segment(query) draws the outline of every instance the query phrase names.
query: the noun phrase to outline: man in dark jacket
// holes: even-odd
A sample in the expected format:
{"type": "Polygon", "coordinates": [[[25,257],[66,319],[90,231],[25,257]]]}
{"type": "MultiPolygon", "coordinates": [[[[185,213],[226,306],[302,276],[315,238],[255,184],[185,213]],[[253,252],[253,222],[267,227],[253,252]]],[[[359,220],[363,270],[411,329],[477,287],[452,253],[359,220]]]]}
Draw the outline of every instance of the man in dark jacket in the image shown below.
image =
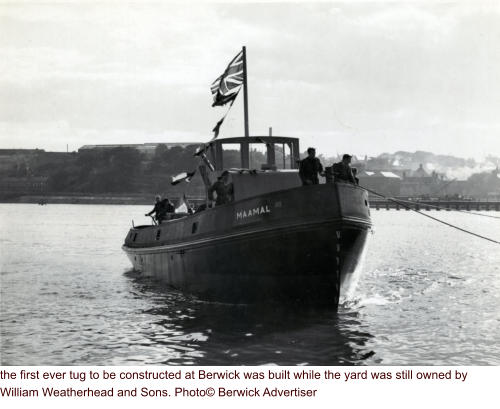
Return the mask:
{"type": "Polygon", "coordinates": [[[300,161],[299,171],[299,175],[301,179],[303,185],[308,185],[319,184],[318,174],[323,175],[323,167],[319,159],[315,157],[315,148],[308,148],[307,150],[308,156],[300,161]]]}
{"type": "Polygon", "coordinates": [[[219,176],[217,181],[209,188],[208,192],[210,201],[214,201],[214,192],[216,195],[215,204],[216,206],[225,204],[233,201],[234,197],[233,184],[229,182],[229,172],[226,170],[219,176]]]}
{"type": "Polygon", "coordinates": [[[159,225],[165,217],[167,213],[173,213],[175,209],[172,203],[166,198],[161,201],[161,196],[157,195],[155,199],[155,204],[153,210],[145,214],[145,216],[149,216],[155,213],[155,219],[159,225]]]}
{"type": "Polygon", "coordinates": [[[335,163],[333,166],[333,170],[335,181],[342,181],[357,184],[351,167],[350,166],[352,155],[344,154],[341,162],[335,163]]]}

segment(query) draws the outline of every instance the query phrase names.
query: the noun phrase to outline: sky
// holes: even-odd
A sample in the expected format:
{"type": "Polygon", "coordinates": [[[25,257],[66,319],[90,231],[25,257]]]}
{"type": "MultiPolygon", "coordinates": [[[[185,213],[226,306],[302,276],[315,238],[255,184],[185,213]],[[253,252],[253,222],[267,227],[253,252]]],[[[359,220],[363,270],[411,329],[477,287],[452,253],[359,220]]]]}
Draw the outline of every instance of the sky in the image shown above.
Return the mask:
{"type": "MultiPolygon", "coordinates": [[[[385,152],[425,150],[437,153],[480,159],[487,155],[500,155],[500,2],[371,2],[202,3],[83,1],[44,3],[4,2],[0,0],[0,148],[37,148],[55,151],[76,150],[84,144],[112,144],[189,141],[208,141],[212,136],[211,129],[228,108],[211,107],[210,85],[245,44],[247,51],[250,130],[251,135],[267,135],[270,126],[274,135],[300,137],[302,151],[312,145],[325,156],[346,152],[373,155],[385,152]]],[[[221,129],[220,137],[242,136],[244,132],[242,96],[241,92],[221,129]]]]}

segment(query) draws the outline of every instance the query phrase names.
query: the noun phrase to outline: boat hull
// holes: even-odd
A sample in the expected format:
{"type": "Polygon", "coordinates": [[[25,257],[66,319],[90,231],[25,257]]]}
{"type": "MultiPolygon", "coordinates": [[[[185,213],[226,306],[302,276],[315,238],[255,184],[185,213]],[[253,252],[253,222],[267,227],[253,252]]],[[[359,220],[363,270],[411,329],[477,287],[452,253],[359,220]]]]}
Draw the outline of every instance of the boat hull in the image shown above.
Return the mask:
{"type": "MultiPolygon", "coordinates": [[[[156,227],[142,228],[142,236],[149,238],[138,244],[126,243],[123,247],[136,270],[161,280],[174,287],[208,300],[237,303],[280,302],[336,306],[342,294],[347,294],[351,286],[357,281],[360,263],[370,227],[368,206],[362,189],[338,188],[322,186],[307,187],[310,192],[298,189],[273,193],[265,197],[212,209],[205,214],[171,222],[171,236],[159,243],[154,242],[156,227]],[[200,224],[208,225],[208,231],[198,237],[172,236],[174,231],[181,231],[182,223],[187,224],[184,228],[200,224]],[[309,200],[301,203],[300,198],[323,198],[321,209],[314,209],[309,200]],[[212,218],[216,220],[213,225],[202,218],[212,218]],[[231,218],[216,213],[223,212],[231,218]],[[241,209],[247,209],[244,217],[241,209]],[[232,223],[226,226],[229,219],[232,223]]],[[[133,228],[128,237],[135,232],[133,228]]]]}

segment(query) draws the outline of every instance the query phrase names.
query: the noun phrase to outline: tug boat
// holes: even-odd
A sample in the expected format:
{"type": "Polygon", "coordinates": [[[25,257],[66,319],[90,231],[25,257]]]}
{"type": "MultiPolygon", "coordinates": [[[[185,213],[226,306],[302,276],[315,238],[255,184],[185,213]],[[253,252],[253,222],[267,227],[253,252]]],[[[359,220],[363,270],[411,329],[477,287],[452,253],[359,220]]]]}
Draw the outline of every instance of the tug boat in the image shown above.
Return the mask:
{"type": "MultiPolygon", "coordinates": [[[[371,226],[371,222],[367,190],[353,184],[333,181],[303,187],[298,174],[299,142],[297,138],[269,136],[216,139],[210,143],[207,153],[215,165],[215,175],[219,175],[225,170],[229,172],[234,194],[233,201],[191,214],[178,212],[158,225],[133,226],[126,236],[123,248],[136,271],[161,280],[170,286],[209,301],[236,303],[288,303],[319,306],[338,306],[340,298],[349,294],[359,277],[360,265],[371,226]],[[239,146],[241,157],[241,168],[224,169],[224,149],[226,145],[239,146]],[[266,152],[267,162],[259,169],[249,169],[249,147],[259,144],[266,152]],[[283,158],[284,169],[276,169],[276,146],[288,147],[289,155],[283,158]]],[[[205,176],[204,181],[208,191],[210,180],[205,176]]]]}

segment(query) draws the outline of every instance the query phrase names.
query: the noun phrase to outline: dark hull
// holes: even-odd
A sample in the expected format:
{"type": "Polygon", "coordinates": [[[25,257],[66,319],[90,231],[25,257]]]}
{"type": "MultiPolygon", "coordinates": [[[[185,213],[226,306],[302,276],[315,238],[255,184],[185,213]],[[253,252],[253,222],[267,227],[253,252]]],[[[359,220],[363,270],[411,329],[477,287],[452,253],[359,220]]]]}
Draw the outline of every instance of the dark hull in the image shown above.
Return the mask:
{"type": "Polygon", "coordinates": [[[239,303],[268,302],[286,302],[337,306],[340,297],[357,278],[356,273],[365,245],[370,224],[368,207],[363,189],[343,187],[339,188],[325,185],[291,189],[248,200],[244,203],[236,203],[209,210],[202,214],[168,222],[171,233],[160,243],[153,239],[156,227],[138,229],[144,238],[142,242],[126,243],[124,248],[137,271],[159,278],[174,287],[208,300],[239,303]],[[270,211],[248,217],[253,220],[234,220],[242,209],[263,209],[262,205],[270,211]],[[190,229],[194,223],[205,224],[208,230],[195,237],[180,233],[182,227],[190,229]],[[316,196],[321,205],[317,208],[309,201],[316,196]],[[307,200],[303,203],[299,202],[301,197],[307,200]]]}

